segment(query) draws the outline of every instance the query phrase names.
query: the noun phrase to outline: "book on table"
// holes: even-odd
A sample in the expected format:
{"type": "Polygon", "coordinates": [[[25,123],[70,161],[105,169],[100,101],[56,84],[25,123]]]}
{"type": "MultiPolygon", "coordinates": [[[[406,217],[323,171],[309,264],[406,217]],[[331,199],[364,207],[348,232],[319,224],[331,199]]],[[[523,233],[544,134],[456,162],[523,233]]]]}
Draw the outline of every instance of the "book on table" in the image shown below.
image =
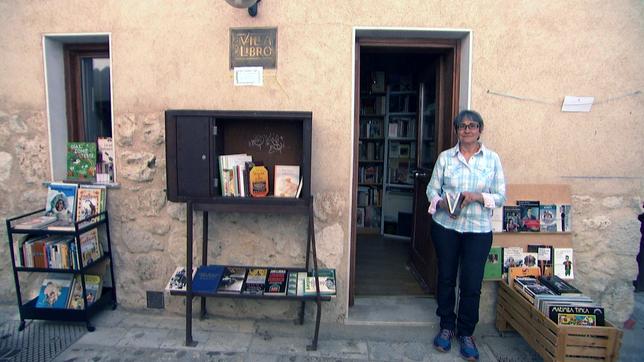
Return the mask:
{"type": "Polygon", "coordinates": [[[550,276],[541,276],[539,279],[542,284],[548,287],[556,294],[560,295],[564,294],[569,295],[579,295],[583,294],[576,288],[567,282],[556,275],[550,276]]]}
{"type": "MultiPolygon", "coordinates": [[[[319,268],[318,271],[318,282],[319,287],[320,295],[336,295],[336,282],[335,269],[325,268],[319,268]]],[[[317,290],[315,284],[315,278],[314,272],[309,272],[306,278],[305,283],[304,295],[317,295],[317,290]]]]}

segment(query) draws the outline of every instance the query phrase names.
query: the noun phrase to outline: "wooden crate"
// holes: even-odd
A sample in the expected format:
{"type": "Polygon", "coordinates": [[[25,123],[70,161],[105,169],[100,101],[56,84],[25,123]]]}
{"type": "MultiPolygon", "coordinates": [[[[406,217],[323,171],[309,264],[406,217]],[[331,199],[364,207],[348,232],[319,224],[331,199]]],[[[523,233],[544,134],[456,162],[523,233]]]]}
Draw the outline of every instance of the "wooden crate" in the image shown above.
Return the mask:
{"type": "Polygon", "coordinates": [[[497,304],[496,321],[496,327],[500,331],[516,330],[536,352],[540,354],[544,361],[617,361],[621,344],[622,332],[607,321],[605,327],[559,326],[543,314],[528,301],[505,283],[500,281],[497,304]]]}

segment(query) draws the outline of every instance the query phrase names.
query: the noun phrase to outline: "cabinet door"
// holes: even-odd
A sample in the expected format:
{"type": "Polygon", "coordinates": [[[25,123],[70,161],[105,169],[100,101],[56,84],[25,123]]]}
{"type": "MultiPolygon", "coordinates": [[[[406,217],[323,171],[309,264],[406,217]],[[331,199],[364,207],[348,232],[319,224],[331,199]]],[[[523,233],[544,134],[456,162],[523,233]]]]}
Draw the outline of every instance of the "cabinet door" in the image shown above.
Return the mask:
{"type": "Polygon", "coordinates": [[[176,125],[177,153],[177,182],[178,196],[185,197],[203,198],[210,197],[210,168],[211,162],[210,141],[212,132],[211,129],[211,121],[210,117],[204,116],[178,116],[176,125]]]}

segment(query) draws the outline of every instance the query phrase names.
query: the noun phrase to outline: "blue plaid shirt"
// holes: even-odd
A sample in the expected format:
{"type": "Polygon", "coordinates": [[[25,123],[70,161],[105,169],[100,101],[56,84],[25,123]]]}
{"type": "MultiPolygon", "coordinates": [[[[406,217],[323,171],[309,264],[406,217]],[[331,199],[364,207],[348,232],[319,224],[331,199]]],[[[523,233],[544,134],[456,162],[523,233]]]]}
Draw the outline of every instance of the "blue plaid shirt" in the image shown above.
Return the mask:
{"type": "Polygon", "coordinates": [[[483,194],[485,206],[478,202],[470,203],[464,208],[456,219],[451,218],[446,210],[440,208],[433,213],[433,220],[445,228],[455,230],[459,232],[470,232],[483,233],[492,231],[490,219],[494,208],[504,206],[506,188],[503,171],[499,156],[494,152],[486,148],[482,144],[478,152],[471,156],[468,163],[460,152],[458,143],[456,146],[442,152],[439,156],[433,170],[432,176],[426,190],[427,197],[430,202],[430,214],[445,192],[478,192],[483,194]]]}

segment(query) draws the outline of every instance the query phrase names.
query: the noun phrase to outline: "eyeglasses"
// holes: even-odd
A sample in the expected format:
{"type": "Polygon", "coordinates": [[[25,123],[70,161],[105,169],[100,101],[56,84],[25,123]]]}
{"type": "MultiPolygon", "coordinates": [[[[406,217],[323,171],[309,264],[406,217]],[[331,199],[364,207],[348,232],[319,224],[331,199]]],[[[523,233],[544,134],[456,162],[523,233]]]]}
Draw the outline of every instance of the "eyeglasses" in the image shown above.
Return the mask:
{"type": "Polygon", "coordinates": [[[458,124],[457,128],[459,131],[468,129],[471,130],[475,130],[479,129],[480,125],[477,123],[471,123],[467,124],[461,123],[462,124],[458,124]]]}

